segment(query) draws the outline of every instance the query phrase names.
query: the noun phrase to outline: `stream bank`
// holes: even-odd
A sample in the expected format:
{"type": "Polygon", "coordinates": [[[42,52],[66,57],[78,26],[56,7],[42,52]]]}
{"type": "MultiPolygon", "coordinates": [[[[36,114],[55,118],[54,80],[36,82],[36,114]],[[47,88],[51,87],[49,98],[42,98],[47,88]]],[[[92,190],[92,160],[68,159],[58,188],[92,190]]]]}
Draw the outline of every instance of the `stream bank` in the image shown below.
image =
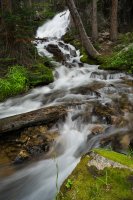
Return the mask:
{"type": "Polygon", "coordinates": [[[58,200],[82,200],[80,199],[87,200],[94,200],[92,199],[99,200],[118,200],[122,199],[131,200],[133,199],[133,160],[130,156],[126,156],[109,150],[97,149],[89,154],[84,156],[79,163],[72,173],[64,182],[57,197],[58,200]]]}

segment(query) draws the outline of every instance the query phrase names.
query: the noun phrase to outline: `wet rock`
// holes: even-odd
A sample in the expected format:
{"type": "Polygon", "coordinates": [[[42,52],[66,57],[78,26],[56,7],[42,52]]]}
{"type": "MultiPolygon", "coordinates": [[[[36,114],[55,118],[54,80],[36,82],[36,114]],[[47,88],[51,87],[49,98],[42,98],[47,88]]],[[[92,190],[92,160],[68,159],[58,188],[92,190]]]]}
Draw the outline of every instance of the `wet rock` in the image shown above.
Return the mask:
{"type": "Polygon", "coordinates": [[[58,61],[65,61],[66,59],[64,55],[58,46],[59,45],[51,44],[50,44],[46,47],[47,51],[48,51],[54,55],[58,61]]]}
{"type": "Polygon", "coordinates": [[[130,143],[131,138],[130,134],[126,134],[125,132],[125,135],[121,135],[115,136],[116,137],[112,138],[111,143],[112,149],[118,152],[125,153],[128,151],[130,143]]]}
{"type": "Polygon", "coordinates": [[[46,154],[51,150],[53,143],[59,135],[58,130],[50,130],[45,126],[37,126],[35,127],[31,127],[27,128],[23,131],[19,131],[21,132],[18,134],[12,133],[11,138],[9,134],[8,137],[4,135],[0,142],[1,152],[2,157],[6,159],[3,160],[2,161],[0,156],[0,163],[2,163],[4,164],[5,162],[10,163],[19,164],[23,163],[32,159],[39,158],[42,154],[46,154]]]}
{"type": "Polygon", "coordinates": [[[64,97],[66,93],[66,91],[62,90],[57,90],[55,91],[47,94],[46,93],[42,102],[45,106],[46,103],[51,103],[52,102],[56,99],[60,99],[64,97]]]}
{"type": "Polygon", "coordinates": [[[77,55],[76,51],[71,49],[70,48],[70,52],[71,56],[76,57],[77,55]]]}
{"type": "Polygon", "coordinates": [[[61,48],[62,46],[62,49],[65,45],[63,42],[59,41],[59,43],[58,43],[61,48]]]}
{"type": "Polygon", "coordinates": [[[100,97],[101,96],[99,92],[95,90],[102,88],[104,85],[104,83],[98,83],[98,85],[95,81],[95,83],[89,84],[83,86],[79,86],[75,88],[71,89],[71,93],[75,94],[90,95],[96,95],[96,97],[100,97]]]}
{"type": "Polygon", "coordinates": [[[102,121],[104,122],[104,121],[108,124],[112,124],[111,117],[113,115],[117,115],[117,111],[110,105],[104,105],[98,104],[96,105],[95,105],[93,110],[93,114],[100,118],[101,118],[102,121]]]}
{"type": "Polygon", "coordinates": [[[91,133],[94,135],[102,134],[104,132],[105,128],[106,127],[101,126],[103,125],[98,124],[91,129],[91,133]]]}
{"type": "Polygon", "coordinates": [[[117,127],[125,127],[128,123],[128,121],[122,116],[111,116],[111,121],[112,125],[115,125],[117,127]]]}
{"type": "Polygon", "coordinates": [[[30,157],[29,153],[25,150],[21,150],[19,154],[17,156],[14,161],[14,164],[20,164],[29,159],[30,157]]]}
{"type": "Polygon", "coordinates": [[[70,59],[70,55],[68,54],[64,54],[65,60],[69,60],[70,59]]]}

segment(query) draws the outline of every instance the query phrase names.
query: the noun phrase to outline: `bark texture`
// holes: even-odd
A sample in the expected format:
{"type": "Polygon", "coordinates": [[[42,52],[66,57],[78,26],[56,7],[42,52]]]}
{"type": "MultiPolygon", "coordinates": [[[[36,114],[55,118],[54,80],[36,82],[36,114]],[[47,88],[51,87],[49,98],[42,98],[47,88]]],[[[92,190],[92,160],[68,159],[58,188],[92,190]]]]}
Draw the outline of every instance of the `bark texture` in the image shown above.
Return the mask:
{"type": "Polygon", "coordinates": [[[64,117],[67,113],[67,111],[64,106],[54,106],[56,107],[52,107],[44,108],[30,112],[18,115],[11,117],[5,118],[0,120],[0,135],[8,132],[20,130],[24,128],[29,127],[40,125],[48,125],[48,124],[57,122],[60,119],[64,117]]]}
{"type": "Polygon", "coordinates": [[[118,36],[118,0],[112,0],[111,16],[111,24],[110,35],[110,39],[113,41],[117,40],[118,36]]]}
{"type": "Polygon", "coordinates": [[[97,0],[92,0],[92,37],[94,41],[98,39],[98,30],[97,15],[97,0]]]}
{"type": "Polygon", "coordinates": [[[12,11],[12,1],[10,0],[1,0],[1,5],[2,13],[8,12],[11,13],[12,11]]]}
{"type": "Polygon", "coordinates": [[[82,43],[86,50],[89,55],[93,58],[95,58],[100,55],[96,50],[92,44],[89,38],[88,37],[84,27],[80,16],[75,5],[74,1],[72,0],[66,0],[66,3],[70,11],[72,17],[77,29],[78,29],[78,33],[79,32],[82,43]]]}

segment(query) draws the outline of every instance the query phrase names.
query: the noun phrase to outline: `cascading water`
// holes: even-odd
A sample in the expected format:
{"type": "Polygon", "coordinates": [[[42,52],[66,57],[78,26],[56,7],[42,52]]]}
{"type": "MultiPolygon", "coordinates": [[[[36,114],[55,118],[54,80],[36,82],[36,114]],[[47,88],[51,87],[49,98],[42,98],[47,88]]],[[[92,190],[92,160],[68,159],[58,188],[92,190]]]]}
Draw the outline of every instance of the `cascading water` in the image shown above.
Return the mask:
{"type": "MultiPolygon", "coordinates": [[[[124,73],[114,72],[109,73],[98,69],[98,66],[94,65],[82,64],[80,61],[80,52],[75,49],[72,45],[66,44],[60,39],[66,32],[70,22],[69,15],[69,11],[65,11],[58,14],[51,20],[38,29],[37,33],[37,37],[46,39],[46,42],[38,42],[37,45],[38,51],[40,55],[44,55],[52,57],[52,54],[47,51],[47,46],[50,44],[56,44],[66,58],[65,64],[57,63],[58,66],[54,72],[55,79],[53,83],[44,87],[39,87],[32,90],[24,96],[10,99],[0,104],[0,118],[11,116],[37,109],[41,107],[66,103],[75,105],[71,105],[65,122],[58,123],[58,127],[60,135],[54,148],[57,155],[57,159],[49,159],[40,161],[29,166],[14,173],[0,182],[0,199],[3,200],[53,200],[57,191],[56,185],[57,171],[56,164],[58,164],[59,174],[58,185],[60,186],[64,180],[71,172],[79,161],[83,149],[78,150],[81,145],[82,144],[86,145],[87,137],[90,133],[90,131],[93,126],[98,120],[96,116],[90,116],[89,124],[82,118],[82,114],[86,112],[86,107],[90,113],[91,111],[93,103],[98,102],[104,104],[112,102],[112,95],[113,93],[120,98],[122,90],[128,94],[133,95],[130,86],[127,91],[127,87],[125,84],[121,84],[123,80],[130,77],[124,73]],[[92,88],[97,88],[93,90],[92,88]]],[[[99,145],[97,141],[92,140],[91,146],[95,146],[99,145]]],[[[107,126],[106,122],[104,126],[107,126]]]]}

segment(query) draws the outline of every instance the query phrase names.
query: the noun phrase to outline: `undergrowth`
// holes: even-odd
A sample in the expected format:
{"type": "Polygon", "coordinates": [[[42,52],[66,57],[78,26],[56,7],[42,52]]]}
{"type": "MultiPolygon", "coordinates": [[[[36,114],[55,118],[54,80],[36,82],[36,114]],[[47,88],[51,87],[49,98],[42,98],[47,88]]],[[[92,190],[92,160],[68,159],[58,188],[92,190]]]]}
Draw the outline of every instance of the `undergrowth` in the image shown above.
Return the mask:
{"type": "Polygon", "coordinates": [[[10,68],[7,74],[4,78],[0,78],[0,101],[2,101],[9,97],[19,94],[23,93],[21,92],[26,92],[27,90],[33,86],[44,85],[51,83],[53,80],[53,76],[52,69],[50,69],[44,65],[43,64],[39,64],[35,66],[34,65],[34,70],[29,71],[28,69],[22,66],[19,66],[17,65],[10,68]]]}
{"type": "Polygon", "coordinates": [[[27,90],[28,86],[28,79],[27,72],[26,68],[19,66],[15,66],[10,68],[8,73],[5,78],[1,78],[0,81],[0,99],[1,101],[8,97],[8,96],[12,96],[17,94],[20,93],[21,93],[27,90]]]}
{"type": "Polygon", "coordinates": [[[120,70],[124,70],[130,73],[133,73],[133,55],[132,57],[133,53],[133,44],[130,44],[130,45],[126,47],[119,52],[117,53],[113,53],[113,55],[109,57],[104,57],[100,58],[101,60],[102,65],[101,66],[102,69],[107,69],[120,70]]]}

